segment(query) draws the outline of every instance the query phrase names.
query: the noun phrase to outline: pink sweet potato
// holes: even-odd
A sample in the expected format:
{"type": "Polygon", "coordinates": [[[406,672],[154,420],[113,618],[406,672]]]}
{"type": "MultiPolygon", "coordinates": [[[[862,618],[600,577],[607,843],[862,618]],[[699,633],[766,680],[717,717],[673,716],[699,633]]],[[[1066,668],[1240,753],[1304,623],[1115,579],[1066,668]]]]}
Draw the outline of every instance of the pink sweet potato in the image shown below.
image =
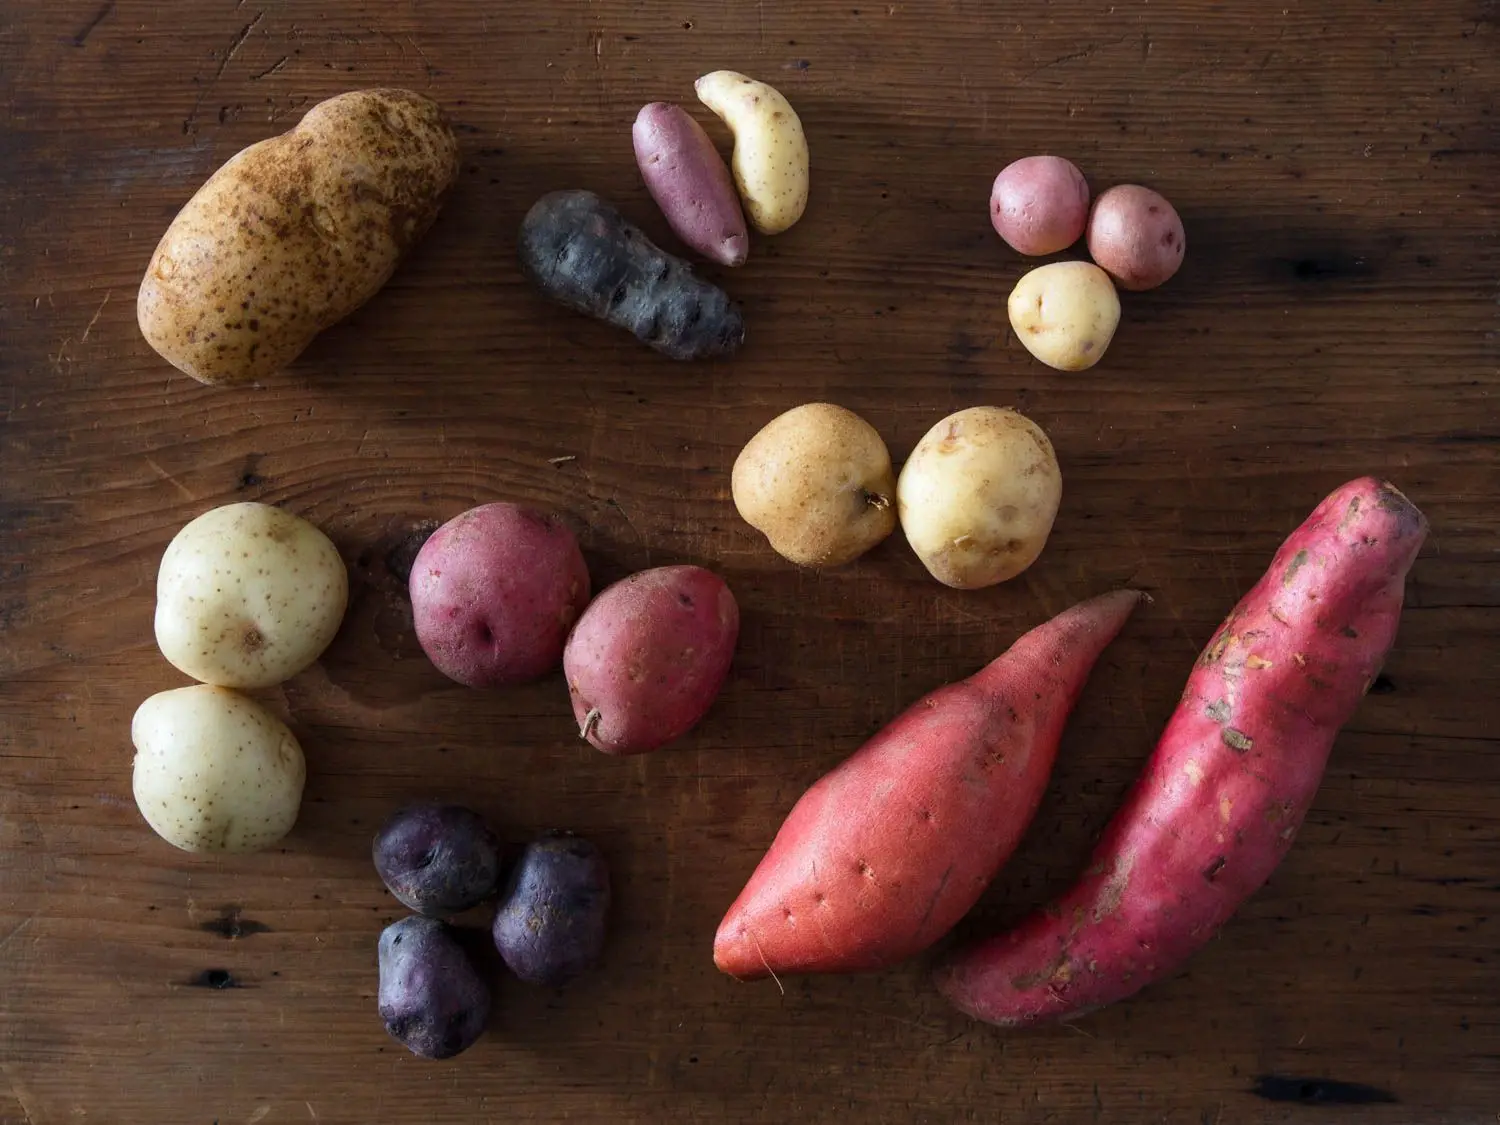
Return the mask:
{"type": "Polygon", "coordinates": [[[1422,513],[1390,484],[1365,477],[1337,489],[1284,543],[1265,575],[1232,612],[1191,672],[1186,690],[1143,774],[1107,828],[1082,879],[1069,892],[1010,932],[957,951],[935,973],[939,989],[956,1007],[976,1018],[1005,1027],[1079,1015],[1128,996],[1177,970],[1264,883],[1288,850],[1318,787],[1332,743],[1379,670],[1396,634],[1406,577],[1428,530],[1422,513]]]}
{"type": "Polygon", "coordinates": [[[776,974],[869,970],[891,965],[922,950],[946,933],[970,908],[1023,836],[1046,786],[1065,721],[1099,655],[1144,595],[1124,589],[1081,603],[1022,637],[1009,650],[970,678],[938,689],[921,699],[802,796],[717,932],[713,954],[719,969],[742,980],[776,974]]]}

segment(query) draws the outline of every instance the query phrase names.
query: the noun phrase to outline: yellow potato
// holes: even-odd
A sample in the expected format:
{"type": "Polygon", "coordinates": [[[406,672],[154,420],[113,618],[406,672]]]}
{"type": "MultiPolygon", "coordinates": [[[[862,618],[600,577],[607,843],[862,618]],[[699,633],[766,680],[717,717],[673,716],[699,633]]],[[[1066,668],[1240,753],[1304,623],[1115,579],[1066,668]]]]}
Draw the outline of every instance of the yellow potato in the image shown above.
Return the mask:
{"type": "Polygon", "coordinates": [[[132,721],[132,740],[136,750],[133,769],[133,791],[138,807],[152,829],[173,846],[191,852],[251,853],[277,843],[292,827],[299,811],[306,775],[304,754],[289,728],[259,703],[230,690],[203,684],[153,694],[137,710],[132,721]]]}
{"type": "Polygon", "coordinates": [[[874,428],[857,414],[831,403],[809,403],[790,410],[769,422],[744,446],[732,469],[732,496],[741,518],[766,536],[772,548],[792,562],[808,567],[835,567],[853,560],[887,537],[896,527],[892,499],[896,483],[887,447],[874,428]]]}
{"type": "Polygon", "coordinates": [[[782,233],[798,221],[805,210],[809,189],[809,151],[800,119],[784,96],[772,87],[733,71],[716,71],[698,79],[695,86],[700,101],[724,121],[735,137],[731,169],[751,225],[765,235],[782,233]]]}
{"type": "Polygon", "coordinates": [[[226,687],[253,689],[278,685],[313,664],[335,637],[348,604],[348,574],[336,547],[321,530],[300,517],[268,504],[244,502],[214,508],[186,524],[166,547],[158,572],[155,635],[162,654],[179,670],[199,681],[226,687]]]}
{"type": "Polygon", "coordinates": [[[458,172],[458,145],[438,105],[419,95],[395,88],[349,92],[315,105],[292,131],[251,145],[222,166],[180,211],[157,246],[138,293],[138,324],[150,345],[174,366],[206,384],[234,384],[267,376],[290,364],[318,333],[358,309],[384,285],[407,250],[429,228],[458,172]]]}
{"type": "Polygon", "coordinates": [[[940,421],[921,440],[901,471],[897,486],[898,516],[909,543],[931,574],[946,586],[974,590],[1018,576],[1038,558],[1050,533],[1061,499],[1061,475],[1052,445],[1040,426],[1011,409],[982,406],[960,411],[940,421]]]}
{"type": "Polygon", "coordinates": [[[1007,300],[1011,327],[1027,350],[1043,363],[1063,371],[1080,371],[1090,368],[1102,357],[1112,338],[1120,318],[1120,303],[1113,283],[1105,270],[1087,261],[1063,261],[1040,266],[1022,277],[1007,300]]]}

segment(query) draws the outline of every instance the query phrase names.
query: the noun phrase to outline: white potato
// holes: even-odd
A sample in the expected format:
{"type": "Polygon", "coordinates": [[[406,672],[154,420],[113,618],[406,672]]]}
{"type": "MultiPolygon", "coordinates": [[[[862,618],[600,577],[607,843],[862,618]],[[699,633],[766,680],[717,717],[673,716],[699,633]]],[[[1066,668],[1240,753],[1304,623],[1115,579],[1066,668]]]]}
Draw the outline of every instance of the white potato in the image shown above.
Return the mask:
{"type": "Polygon", "coordinates": [[[800,119],[785,97],[777,89],[733,71],[723,70],[700,77],[694,86],[701,103],[723,120],[734,135],[731,170],[751,225],[763,234],[772,235],[786,231],[799,220],[805,210],[809,189],[809,151],[800,119]]]}
{"type": "Polygon", "coordinates": [[[1026,349],[1041,362],[1060,370],[1079,371],[1092,367],[1102,357],[1114,334],[1120,318],[1120,303],[1113,282],[1105,271],[1091,262],[1065,261],[1039,266],[1021,278],[1009,297],[1008,310],[1011,326],[1026,349]]]}
{"type": "Polygon", "coordinates": [[[1014,578],[1037,560],[1049,535],[1061,500],[1061,475],[1052,445],[1040,426],[1011,409],[982,406],[960,411],[940,421],[922,438],[903,468],[897,483],[898,516],[909,543],[932,575],[950,588],[976,589],[1014,578]]]}
{"type": "Polygon", "coordinates": [[[154,694],[138,707],[131,724],[134,748],[133,792],[139,809],[151,828],[171,845],[190,852],[253,852],[277,843],[292,828],[298,813],[305,780],[305,760],[300,746],[288,728],[260,704],[233,691],[206,685],[195,685],[154,694]]]}
{"type": "Polygon", "coordinates": [[[302,518],[268,505],[245,501],[213,509],[183,527],[165,550],[159,569],[155,629],[158,646],[169,662],[196,680],[225,687],[258,688],[281,683],[313,663],[336,635],[347,605],[349,577],[336,548],[320,530],[302,518]]]}

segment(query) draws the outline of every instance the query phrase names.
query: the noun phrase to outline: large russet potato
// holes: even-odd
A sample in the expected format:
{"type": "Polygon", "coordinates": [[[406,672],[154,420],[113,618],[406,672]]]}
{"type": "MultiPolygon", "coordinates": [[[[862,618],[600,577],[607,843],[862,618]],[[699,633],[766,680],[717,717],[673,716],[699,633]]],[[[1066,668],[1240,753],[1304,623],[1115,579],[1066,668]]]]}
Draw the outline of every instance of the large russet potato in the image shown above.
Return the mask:
{"type": "Polygon", "coordinates": [[[430,226],[459,171],[457,141],[437,104],[417,94],[395,88],[348,92],[315,105],[292,130],[245,148],[219,169],[182,208],[158,244],[137,295],[138,326],[151,346],[174,366],[207,384],[240,384],[270,375],[292,363],[318,333],[357,310],[386,283],[407,251],[430,226]]]}

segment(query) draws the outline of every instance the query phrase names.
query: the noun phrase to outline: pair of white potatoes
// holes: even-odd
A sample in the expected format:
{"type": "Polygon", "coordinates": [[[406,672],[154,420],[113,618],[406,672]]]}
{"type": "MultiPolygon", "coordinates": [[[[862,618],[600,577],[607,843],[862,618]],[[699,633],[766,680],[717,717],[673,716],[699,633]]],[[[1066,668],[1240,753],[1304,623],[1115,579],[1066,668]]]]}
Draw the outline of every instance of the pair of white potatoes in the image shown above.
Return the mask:
{"type": "Polygon", "coordinates": [[[133,789],[138,808],[152,828],[172,845],[190,852],[251,852],[270,846],[291,830],[298,813],[306,775],[305,760],[296,738],[279,718],[241,691],[275,686],[303,670],[320,656],[337,632],[348,603],[348,574],[334,544],[310,522],[273,506],[248,501],[214,508],[184,526],[165,550],[158,573],[155,631],[158,646],[170,663],[201,683],[152,695],[136,710],[131,727],[135,750],[133,789]]]}
{"type": "Polygon", "coordinates": [[[801,566],[832,567],[849,562],[891,534],[898,520],[916,554],[936,580],[956,589],[977,589],[1014,578],[1037,560],[1050,533],[1061,500],[1061,474],[1052,445],[1040,426],[1014,410],[984,405],[959,411],[936,423],[919,442],[896,479],[886,445],[870,423],[845,408],[829,403],[808,403],[772,419],[742,450],[732,470],[732,495],[741,517],[764,534],[775,551],[801,566]]]}

